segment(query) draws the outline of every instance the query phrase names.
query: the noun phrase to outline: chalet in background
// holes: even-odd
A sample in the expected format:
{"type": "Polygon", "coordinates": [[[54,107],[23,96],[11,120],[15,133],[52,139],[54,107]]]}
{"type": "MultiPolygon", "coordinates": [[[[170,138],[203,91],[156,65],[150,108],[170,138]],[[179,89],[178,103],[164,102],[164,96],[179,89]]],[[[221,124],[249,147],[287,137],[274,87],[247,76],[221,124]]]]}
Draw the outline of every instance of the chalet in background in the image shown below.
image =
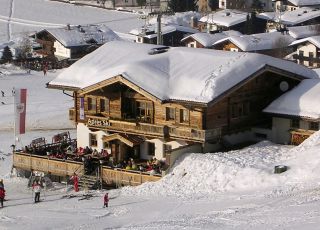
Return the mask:
{"type": "Polygon", "coordinates": [[[320,36],[314,36],[306,38],[298,40],[297,40],[291,43],[291,47],[295,47],[296,53],[292,56],[293,60],[294,60],[299,64],[307,66],[311,68],[319,68],[320,66],[320,58],[319,54],[320,50],[320,36]]]}
{"type": "MultiPolygon", "coordinates": [[[[161,40],[162,38],[161,44],[168,46],[181,46],[181,39],[191,34],[197,33],[200,32],[196,29],[191,28],[174,24],[169,24],[167,25],[162,25],[161,28],[161,40]]],[[[131,30],[129,33],[136,36],[136,38],[135,42],[139,43],[156,44],[157,44],[157,35],[158,29],[157,25],[154,25],[154,24],[149,26],[138,29],[131,30]]]]}
{"type": "Polygon", "coordinates": [[[212,48],[221,50],[237,52],[254,52],[264,54],[275,57],[282,58],[289,54],[293,52],[293,48],[288,45],[295,40],[290,35],[279,32],[272,32],[270,33],[264,33],[247,35],[233,36],[227,37],[217,41],[213,44],[212,48]]]}
{"type": "Polygon", "coordinates": [[[60,60],[77,60],[96,49],[97,48],[107,42],[121,39],[115,33],[106,26],[102,25],[73,26],[67,25],[65,28],[47,29],[38,32],[34,35],[35,41],[41,45],[41,47],[35,51],[45,57],[60,60]]]}

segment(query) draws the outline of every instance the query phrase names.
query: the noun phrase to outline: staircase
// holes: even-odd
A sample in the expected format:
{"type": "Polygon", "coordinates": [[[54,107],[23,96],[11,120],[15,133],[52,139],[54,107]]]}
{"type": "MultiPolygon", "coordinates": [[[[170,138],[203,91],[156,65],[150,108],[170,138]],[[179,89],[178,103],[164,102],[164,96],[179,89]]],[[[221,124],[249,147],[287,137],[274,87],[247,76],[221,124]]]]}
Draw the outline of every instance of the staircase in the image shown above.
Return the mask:
{"type": "Polygon", "coordinates": [[[80,177],[79,184],[79,188],[82,190],[88,190],[99,189],[101,187],[100,184],[101,183],[99,179],[96,175],[83,175],[80,177]]]}

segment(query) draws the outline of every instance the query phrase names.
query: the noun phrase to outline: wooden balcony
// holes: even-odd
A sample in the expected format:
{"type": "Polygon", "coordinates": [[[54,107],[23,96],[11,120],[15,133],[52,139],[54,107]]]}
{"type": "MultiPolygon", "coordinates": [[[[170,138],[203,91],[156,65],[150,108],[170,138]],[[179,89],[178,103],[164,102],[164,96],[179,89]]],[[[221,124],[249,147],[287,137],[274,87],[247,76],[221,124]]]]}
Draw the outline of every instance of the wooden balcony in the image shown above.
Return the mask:
{"type": "Polygon", "coordinates": [[[133,122],[126,121],[120,120],[114,120],[102,117],[97,116],[93,116],[87,115],[87,123],[88,127],[94,128],[105,129],[111,131],[120,132],[128,134],[144,135],[149,136],[161,138],[169,138],[182,139],[199,142],[204,142],[210,140],[216,140],[220,139],[221,135],[221,128],[214,129],[208,130],[201,130],[189,128],[179,127],[170,127],[162,125],[156,125],[147,123],[133,122]]]}

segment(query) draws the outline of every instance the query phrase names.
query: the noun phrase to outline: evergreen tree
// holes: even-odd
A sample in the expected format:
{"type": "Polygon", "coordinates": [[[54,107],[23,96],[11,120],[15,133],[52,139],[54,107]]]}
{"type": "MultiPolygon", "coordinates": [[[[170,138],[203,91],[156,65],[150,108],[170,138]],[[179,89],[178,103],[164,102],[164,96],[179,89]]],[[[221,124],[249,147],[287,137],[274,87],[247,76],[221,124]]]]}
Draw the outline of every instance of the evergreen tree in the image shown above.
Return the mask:
{"type": "Polygon", "coordinates": [[[140,6],[142,9],[142,6],[146,5],[146,0],[137,0],[138,6],[140,6]]]}
{"type": "Polygon", "coordinates": [[[3,54],[1,59],[4,63],[8,62],[10,63],[12,61],[13,57],[12,53],[9,47],[7,45],[5,48],[4,46],[3,54]]]}
{"type": "Polygon", "coordinates": [[[212,11],[214,11],[219,8],[219,0],[208,0],[208,5],[212,11]]]}
{"type": "Polygon", "coordinates": [[[198,0],[169,0],[168,3],[169,8],[174,12],[179,12],[192,11],[196,11],[197,9],[197,4],[198,0]]]}

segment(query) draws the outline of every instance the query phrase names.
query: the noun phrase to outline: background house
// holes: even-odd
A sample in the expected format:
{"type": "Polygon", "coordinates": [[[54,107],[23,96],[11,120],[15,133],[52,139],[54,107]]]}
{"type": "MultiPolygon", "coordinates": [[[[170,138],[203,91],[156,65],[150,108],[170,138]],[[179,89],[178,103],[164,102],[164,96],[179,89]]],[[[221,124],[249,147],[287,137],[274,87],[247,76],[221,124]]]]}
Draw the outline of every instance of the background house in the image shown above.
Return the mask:
{"type": "Polygon", "coordinates": [[[314,36],[310,37],[298,40],[291,43],[291,46],[295,48],[296,51],[294,55],[292,55],[292,59],[298,63],[299,64],[307,66],[311,68],[313,68],[320,67],[320,54],[319,56],[320,48],[320,36],[314,36]]]}
{"type": "Polygon", "coordinates": [[[116,40],[120,40],[119,36],[114,33],[111,29],[104,25],[72,26],[68,25],[64,28],[50,29],[46,29],[36,33],[34,36],[35,37],[35,41],[41,45],[41,48],[36,51],[40,54],[46,57],[50,57],[55,58],[59,60],[68,59],[72,59],[76,60],[91,52],[103,44],[110,41],[116,40]]]}

